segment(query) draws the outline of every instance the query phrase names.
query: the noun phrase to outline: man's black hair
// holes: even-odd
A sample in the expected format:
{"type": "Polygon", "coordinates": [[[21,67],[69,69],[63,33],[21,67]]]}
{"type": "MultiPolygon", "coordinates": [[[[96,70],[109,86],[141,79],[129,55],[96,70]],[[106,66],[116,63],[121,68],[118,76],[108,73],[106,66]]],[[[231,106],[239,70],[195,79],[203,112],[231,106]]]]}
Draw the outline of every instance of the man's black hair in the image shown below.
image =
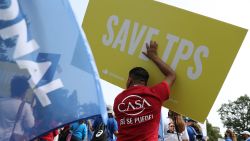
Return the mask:
{"type": "Polygon", "coordinates": [[[140,67],[136,67],[132,69],[129,71],[129,78],[130,76],[133,80],[138,81],[142,81],[147,83],[147,82],[149,78],[149,74],[144,68],[140,67]]]}
{"type": "Polygon", "coordinates": [[[11,96],[14,97],[22,97],[30,86],[29,85],[28,81],[28,77],[24,76],[14,76],[11,81],[11,85],[10,83],[11,89],[11,96]]]}

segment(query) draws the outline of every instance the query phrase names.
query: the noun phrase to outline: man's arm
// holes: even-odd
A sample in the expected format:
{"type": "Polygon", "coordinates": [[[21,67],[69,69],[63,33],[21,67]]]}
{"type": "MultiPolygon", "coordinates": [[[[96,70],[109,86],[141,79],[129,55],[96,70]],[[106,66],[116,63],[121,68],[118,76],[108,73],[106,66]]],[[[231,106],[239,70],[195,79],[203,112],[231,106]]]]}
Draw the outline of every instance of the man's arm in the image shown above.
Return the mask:
{"type": "Polygon", "coordinates": [[[114,131],[114,134],[117,138],[118,134],[118,131],[114,131]]]}
{"type": "Polygon", "coordinates": [[[172,86],[176,78],[176,74],[174,70],[171,67],[161,60],[157,54],[157,50],[158,44],[154,41],[150,41],[150,46],[147,42],[146,44],[147,52],[141,52],[156,64],[156,65],[165,76],[166,77],[165,79],[168,83],[170,87],[172,86]]]}
{"type": "Polygon", "coordinates": [[[114,126],[113,124],[114,131],[114,135],[117,137],[119,133],[118,132],[118,125],[116,120],[114,118],[114,126]]]}

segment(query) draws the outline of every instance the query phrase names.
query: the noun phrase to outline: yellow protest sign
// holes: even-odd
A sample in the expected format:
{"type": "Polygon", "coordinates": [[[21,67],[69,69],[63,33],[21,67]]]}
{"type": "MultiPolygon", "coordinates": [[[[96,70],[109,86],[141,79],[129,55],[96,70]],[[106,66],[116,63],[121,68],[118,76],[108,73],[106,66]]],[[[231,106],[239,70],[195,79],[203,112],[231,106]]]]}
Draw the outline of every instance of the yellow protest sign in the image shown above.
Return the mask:
{"type": "Polygon", "coordinates": [[[201,122],[204,122],[217,96],[238,51],[248,30],[216,20],[187,11],[168,5],[149,0],[90,0],[83,23],[83,27],[92,49],[101,78],[121,87],[125,87],[126,82],[129,70],[136,66],[141,66],[148,70],[150,75],[149,84],[150,85],[160,82],[164,77],[154,64],[150,61],[141,53],[145,48],[145,43],[154,40],[158,42],[159,46],[158,53],[161,58],[175,70],[177,74],[177,78],[176,82],[172,88],[170,99],[164,105],[164,106],[201,122]]]}

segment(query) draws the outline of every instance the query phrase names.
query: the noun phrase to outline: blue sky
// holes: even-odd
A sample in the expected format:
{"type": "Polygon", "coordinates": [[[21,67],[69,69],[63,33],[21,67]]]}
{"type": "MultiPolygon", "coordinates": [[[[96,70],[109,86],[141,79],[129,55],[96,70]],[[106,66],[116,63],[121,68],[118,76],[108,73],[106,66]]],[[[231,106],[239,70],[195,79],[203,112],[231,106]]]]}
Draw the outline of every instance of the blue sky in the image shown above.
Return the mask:
{"type": "MultiPolygon", "coordinates": [[[[219,116],[217,112],[222,103],[228,103],[229,100],[232,101],[236,100],[239,97],[246,94],[250,97],[250,89],[249,85],[250,77],[249,73],[250,71],[250,67],[249,63],[250,57],[250,34],[248,33],[239,51],[233,64],[225,81],[211,110],[208,116],[208,121],[212,123],[214,127],[215,126],[221,127],[221,134],[225,131],[219,116]]],[[[250,22],[249,18],[250,8],[249,10],[250,1],[248,0],[198,0],[200,1],[194,0],[177,1],[175,0],[158,0],[158,1],[184,9],[190,11],[222,21],[238,26],[248,29],[250,29],[250,22]]],[[[105,101],[109,104],[113,104],[113,100],[115,97],[122,89],[111,84],[105,81],[101,81],[102,86],[105,97],[105,101]]],[[[80,25],[81,25],[85,11],[87,7],[88,0],[70,0],[77,19],[80,25]]]]}

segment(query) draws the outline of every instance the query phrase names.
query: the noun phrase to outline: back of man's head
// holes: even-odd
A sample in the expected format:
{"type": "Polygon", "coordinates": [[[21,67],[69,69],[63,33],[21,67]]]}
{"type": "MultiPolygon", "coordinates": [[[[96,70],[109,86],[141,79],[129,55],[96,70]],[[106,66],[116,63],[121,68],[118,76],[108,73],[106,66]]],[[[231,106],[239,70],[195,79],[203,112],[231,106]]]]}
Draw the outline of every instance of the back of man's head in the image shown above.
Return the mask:
{"type": "Polygon", "coordinates": [[[24,76],[16,76],[12,78],[11,83],[11,96],[14,97],[23,97],[28,88],[29,88],[28,77],[24,76]]]}
{"type": "Polygon", "coordinates": [[[140,67],[136,67],[132,69],[129,71],[129,77],[133,79],[135,81],[141,81],[145,82],[146,85],[149,78],[149,74],[148,73],[144,68],[140,67]]]}

